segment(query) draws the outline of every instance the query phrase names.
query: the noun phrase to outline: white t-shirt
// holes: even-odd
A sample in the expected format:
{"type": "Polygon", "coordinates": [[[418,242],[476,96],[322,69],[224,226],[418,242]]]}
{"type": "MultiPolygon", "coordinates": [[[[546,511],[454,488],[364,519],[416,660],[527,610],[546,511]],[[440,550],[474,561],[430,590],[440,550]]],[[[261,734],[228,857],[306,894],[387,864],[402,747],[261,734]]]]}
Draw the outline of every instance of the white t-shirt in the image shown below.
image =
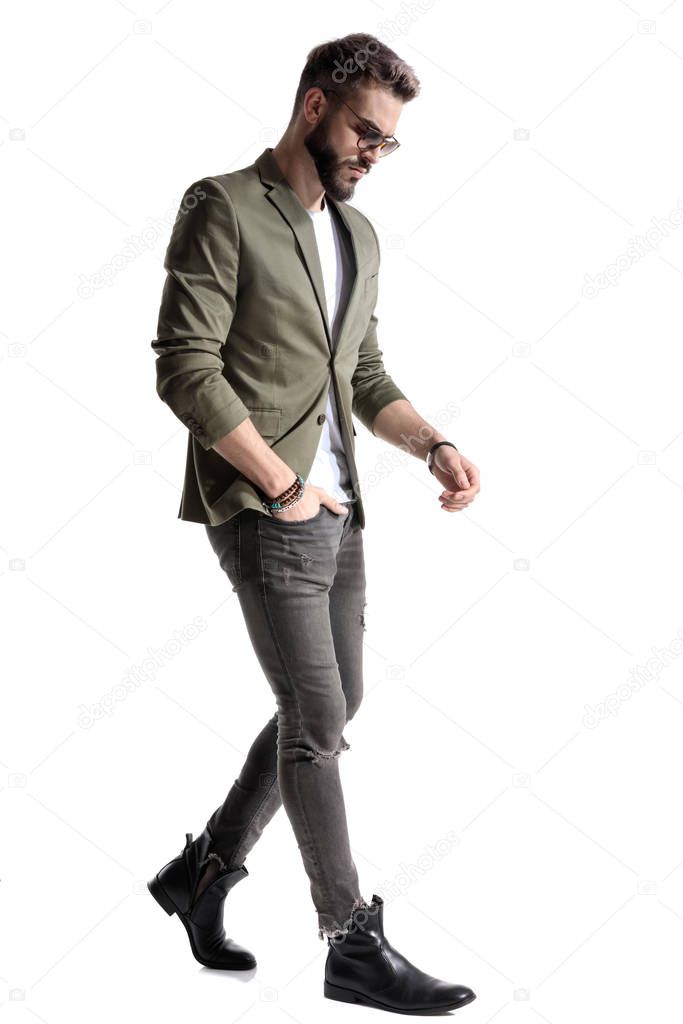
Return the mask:
{"type": "MultiPolygon", "coordinates": [[[[324,208],[316,211],[307,210],[312,220],[316,237],[324,285],[330,331],[334,348],[348,296],[352,269],[338,234],[338,229],[328,203],[323,198],[324,208]]],[[[350,474],[341,436],[333,384],[331,380],[327,398],[326,415],[318,447],[306,483],[321,487],[341,502],[356,501],[352,494],[350,474]]]]}

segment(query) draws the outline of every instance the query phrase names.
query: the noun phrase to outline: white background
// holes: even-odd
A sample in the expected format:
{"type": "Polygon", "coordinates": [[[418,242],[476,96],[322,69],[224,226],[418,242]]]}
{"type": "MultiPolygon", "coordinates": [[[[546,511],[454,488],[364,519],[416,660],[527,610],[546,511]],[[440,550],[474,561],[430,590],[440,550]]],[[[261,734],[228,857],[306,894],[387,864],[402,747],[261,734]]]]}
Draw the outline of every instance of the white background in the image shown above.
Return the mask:
{"type": "Polygon", "coordinates": [[[256,953],[260,967],[246,978],[203,969],[193,960],[180,922],[163,915],[144,885],[220,804],[275,703],[248,641],[239,606],[200,526],[177,520],[187,432],[156,396],[153,351],[166,245],[182,191],[199,177],[244,167],[281,137],[308,49],[354,30],[376,33],[414,67],[423,87],[396,127],[403,147],[357,187],[353,203],[373,220],[382,242],[378,332],[386,367],[417,408],[481,468],[482,492],[465,513],[441,512],[438,484],[421,463],[356,428],[367,517],[366,693],[341,764],[352,844],[365,896],[384,895],[386,937],[422,969],[475,989],[478,999],[457,1015],[472,1022],[679,1021],[683,929],[681,516],[683,509],[681,354],[683,3],[553,2],[297,5],[170,1],[160,7],[113,2],[6,5],[2,33],[0,140],[3,305],[0,320],[4,469],[1,527],[5,684],[0,742],[2,814],[0,1020],[84,1021],[134,1019],[314,1022],[370,1013],[322,999],[324,957],[305,871],[283,809],[248,859],[249,876],[226,900],[227,932],[256,953]],[[90,728],[78,717],[199,617],[207,626],[90,728]],[[127,243],[150,229],[146,248],[112,274],[127,243]],[[84,297],[82,284],[107,267],[111,283],[84,297]],[[612,265],[611,284],[591,294],[585,285],[612,265]],[[650,239],[637,260],[628,254],[635,236],[650,239]]]}

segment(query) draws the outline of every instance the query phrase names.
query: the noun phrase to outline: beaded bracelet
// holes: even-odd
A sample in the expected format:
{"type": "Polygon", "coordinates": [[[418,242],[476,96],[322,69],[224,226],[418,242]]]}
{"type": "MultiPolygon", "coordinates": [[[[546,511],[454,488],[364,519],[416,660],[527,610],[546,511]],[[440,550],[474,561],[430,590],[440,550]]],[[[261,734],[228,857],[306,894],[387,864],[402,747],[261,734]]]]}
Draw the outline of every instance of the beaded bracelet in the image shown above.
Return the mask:
{"type": "Polygon", "coordinates": [[[276,513],[284,510],[292,506],[300,501],[304,492],[304,481],[300,474],[297,472],[295,482],[283,492],[272,499],[261,499],[264,508],[272,513],[276,513]]]}

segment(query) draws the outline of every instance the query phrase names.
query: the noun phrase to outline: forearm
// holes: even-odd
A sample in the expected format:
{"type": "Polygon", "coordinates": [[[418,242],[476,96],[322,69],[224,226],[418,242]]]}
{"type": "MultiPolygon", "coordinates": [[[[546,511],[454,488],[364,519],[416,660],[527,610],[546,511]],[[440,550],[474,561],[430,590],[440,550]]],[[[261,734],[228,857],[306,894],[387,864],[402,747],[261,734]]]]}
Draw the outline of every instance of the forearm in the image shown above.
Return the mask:
{"type": "Polygon", "coordinates": [[[252,420],[248,418],[213,444],[212,448],[259,488],[266,496],[274,498],[294,482],[296,473],[277,454],[266,442],[256,428],[252,420]]]}
{"type": "Polygon", "coordinates": [[[372,424],[372,433],[378,438],[396,446],[424,462],[431,446],[438,441],[449,440],[422,417],[407,399],[399,399],[386,404],[375,417],[372,424]]]}

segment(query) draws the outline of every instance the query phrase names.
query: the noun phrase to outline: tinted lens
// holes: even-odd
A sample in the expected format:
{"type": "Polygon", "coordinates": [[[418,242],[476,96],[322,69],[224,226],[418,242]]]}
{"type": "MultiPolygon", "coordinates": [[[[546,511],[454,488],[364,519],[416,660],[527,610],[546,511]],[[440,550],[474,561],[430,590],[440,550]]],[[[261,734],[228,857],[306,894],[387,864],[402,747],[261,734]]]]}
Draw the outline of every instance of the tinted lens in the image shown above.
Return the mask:
{"type": "Polygon", "coordinates": [[[398,142],[392,140],[386,142],[384,146],[378,151],[381,157],[388,155],[393,152],[398,146],[398,142]]]}
{"type": "Polygon", "coordinates": [[[393,141],[387,141],[383,146],[384,136],[378,132],[371,131],[363,135],[358,146],[362,150],[375,148],[381,146],[379,153],[380,157],[385,156],[394,151],[397,147],[397,142],[393,141]]]}
{"type": "Polygon", "coordinates": [[[377,147],[383,140],[384,136],[375,131],[368,131],[359,139],[359,148],[364,149],[369,149],[377,147]]]}

